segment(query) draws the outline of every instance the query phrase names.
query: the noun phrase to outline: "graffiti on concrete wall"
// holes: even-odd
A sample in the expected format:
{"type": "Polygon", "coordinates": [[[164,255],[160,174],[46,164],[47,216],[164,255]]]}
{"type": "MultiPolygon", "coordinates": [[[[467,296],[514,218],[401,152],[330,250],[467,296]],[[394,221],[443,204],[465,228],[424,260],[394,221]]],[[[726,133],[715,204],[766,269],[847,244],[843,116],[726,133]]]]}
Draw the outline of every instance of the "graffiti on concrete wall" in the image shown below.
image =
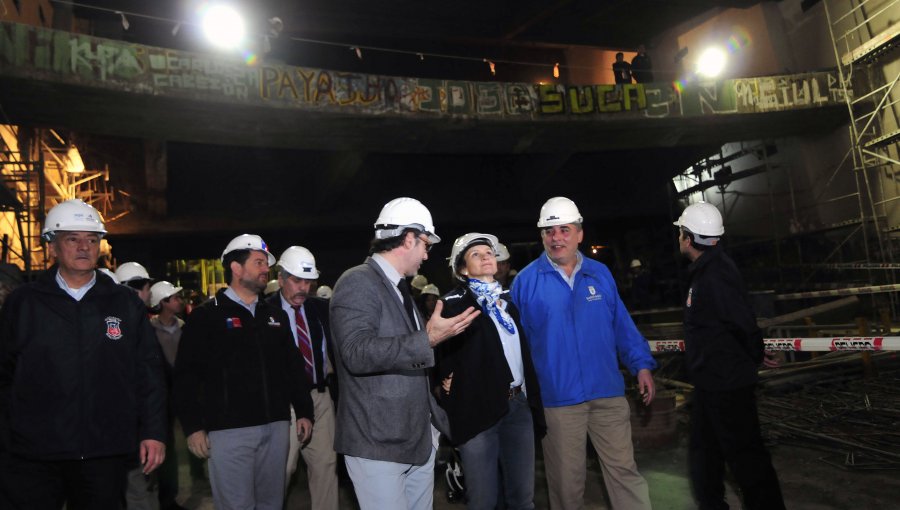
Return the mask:
{"type": "Polygon", "coordinates": [[[4,22],[0,24],[0,74],[167,97],[308,110],[368,114],[408,114],[504,118],[550,119],[591,117],[608,118],[655,118],[754,113],[839,105],[846,100],[833,72],[714,81],[677,86],[671,83],[566,85],[554,84],[477,82],[369,75],[266,63],[250,66],[238,59],[144,46],[12,23],[4,22]]]}

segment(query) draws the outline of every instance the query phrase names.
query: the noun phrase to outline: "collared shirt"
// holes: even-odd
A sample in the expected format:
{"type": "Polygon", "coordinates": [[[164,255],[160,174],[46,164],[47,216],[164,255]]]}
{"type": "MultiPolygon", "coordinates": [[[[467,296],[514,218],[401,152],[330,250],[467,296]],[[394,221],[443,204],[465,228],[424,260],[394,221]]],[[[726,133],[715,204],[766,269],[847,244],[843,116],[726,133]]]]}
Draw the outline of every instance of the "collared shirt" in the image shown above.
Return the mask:
{"type": "Polygon", "coordinates": [[[224,294],[226,296],[249,311],[251,315],[255,317],[255,312],[258,301],[258,295],[252,303],[248,304],[243,301],[237,294],[233,289],[233,288],[229,286],[225,289],[224,294]]]}
{"type": "Polygon", "coordinates": [[[561,275],[565,282],[569,285],[570,289],[574,290],[575,281],[575,277],[582,267],[583,257],[580,252],[576,252],[577,260],[575,267],[570,277],[566,272],[564,268],[553,261],[546,252],[544,254],[547,258],[553,268],[561,275]]]}
{"type": "MultiPolygon", "coordinates": [[[[403,297],[401,292],[397,285],[404,276],[397,271],[384,257],[377,253],[370,256],[378,265],[392,283],[396,294],[400,300],[402,305],[403,297]]],[[[417,329],[421,329],[419,321],[418,315],[415,315],[417,329]]]]}
{"type": "Polygon", "coordinates": [[[77,301],[80,301],[89,290],[93,287],[96,282],[96,272],[94,272],[91,279],[88,283],[77,289],[69,287],[67,283],[60,274],[58,269],[55,277],[56,281],[60,288],[77,301]]]}

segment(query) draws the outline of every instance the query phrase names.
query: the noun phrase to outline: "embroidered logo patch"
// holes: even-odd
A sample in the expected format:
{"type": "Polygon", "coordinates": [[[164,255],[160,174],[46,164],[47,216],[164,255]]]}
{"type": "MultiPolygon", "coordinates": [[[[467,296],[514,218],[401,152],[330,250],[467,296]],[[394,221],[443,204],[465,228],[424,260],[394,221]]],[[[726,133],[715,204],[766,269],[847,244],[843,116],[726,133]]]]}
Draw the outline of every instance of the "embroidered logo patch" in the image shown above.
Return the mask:
{"type": "Polygon", "coordinates": [[[586,300],[589,301],[602,300],[602,296],[601,294],[597,294],[597,291],[593,285],[589,285],[587,288],[590,295],[586,297],[586,300]]]}
{"type": "Polygon", "coordinates": [[[121,339],[123,336],[121,328],[121,319],[117,317],[109,316],[104,319],[106,324],[106,335],[109,339],[116,340],[121,339]]]}
{"type": "Polygon", "coordinates": [[[271,316],[269,317],[268,326],[273,327],[280,327],[281,325],[281,323],[275,320],[274,317],[271,316]]]}

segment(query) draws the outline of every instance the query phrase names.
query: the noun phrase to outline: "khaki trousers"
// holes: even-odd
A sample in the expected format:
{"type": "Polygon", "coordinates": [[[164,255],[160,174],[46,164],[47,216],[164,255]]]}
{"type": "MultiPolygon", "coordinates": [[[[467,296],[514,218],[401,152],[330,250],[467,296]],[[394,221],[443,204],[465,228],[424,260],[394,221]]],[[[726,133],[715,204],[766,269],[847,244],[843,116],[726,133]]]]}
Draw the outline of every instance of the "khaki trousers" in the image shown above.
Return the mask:
{"type": "Polygon", "coordinates": [[[549,487],[550,507],[554,510],[578,510],[583,509],[586,474],[586,438],[589,436],[601,462],[601,467],[606,488],[614,510],[635,510],[651,508],[647,483],[638,471],[634,459],[631,433],[629,405],[625,397],[601,398],[575,405],[545,409],[547,433],[542,442],[546,473],[549,487]]]}
{"type": "Polygon", "coordinates": [[[336,454],[333,447],[335,430],[335,413],[329,390],[321,393],[312,389],[310,394],[314,404],[314,416],[315,420],[312,436],[309,442],[301,448],[296,433],[296,419],[293,408],[291,412],[292,416],[290,438],[290,444],[286,469],[286,489],[292,475],[296,470],[299,457],[301,454],[306,464],[312,510],[338,510],[338,486],[336,454]]]}

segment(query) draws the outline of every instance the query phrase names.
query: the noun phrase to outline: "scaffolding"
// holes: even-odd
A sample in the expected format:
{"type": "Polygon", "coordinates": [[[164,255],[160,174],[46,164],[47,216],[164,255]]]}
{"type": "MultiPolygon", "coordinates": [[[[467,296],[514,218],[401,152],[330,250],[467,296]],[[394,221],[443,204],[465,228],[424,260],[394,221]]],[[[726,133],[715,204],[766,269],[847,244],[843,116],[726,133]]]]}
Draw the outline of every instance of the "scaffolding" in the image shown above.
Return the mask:
{"type": "MultiPolygon", "coordinates": [[[[893,22],[900,11],[900,0],[832,0],[823,2],[841,87],[843,89],[850,121],[848,125],[850,145],[847,153],[835,172],[852,170],[857,190],[842,196],[838,199],[855,199],[858,216],[845,219],[846,227],[853,227],[848,236],[861,235],[866,263],[893,264],[897,248],[896,237],[900,231],[900,211],[897,207],[899,195],[897,171],[900,166],[897,143],[900,138],[900,125],[896,109],[900,96],[896,87],[900,79],[897,58],[892,50],[900,41],[900,24],[893,22]]],[[[896,271],[874,271],[868,267],[867,272],[870,282],[896,283],[896,271]]],[[[832,173],[829,183],[835,179],[832,173]]]]}

